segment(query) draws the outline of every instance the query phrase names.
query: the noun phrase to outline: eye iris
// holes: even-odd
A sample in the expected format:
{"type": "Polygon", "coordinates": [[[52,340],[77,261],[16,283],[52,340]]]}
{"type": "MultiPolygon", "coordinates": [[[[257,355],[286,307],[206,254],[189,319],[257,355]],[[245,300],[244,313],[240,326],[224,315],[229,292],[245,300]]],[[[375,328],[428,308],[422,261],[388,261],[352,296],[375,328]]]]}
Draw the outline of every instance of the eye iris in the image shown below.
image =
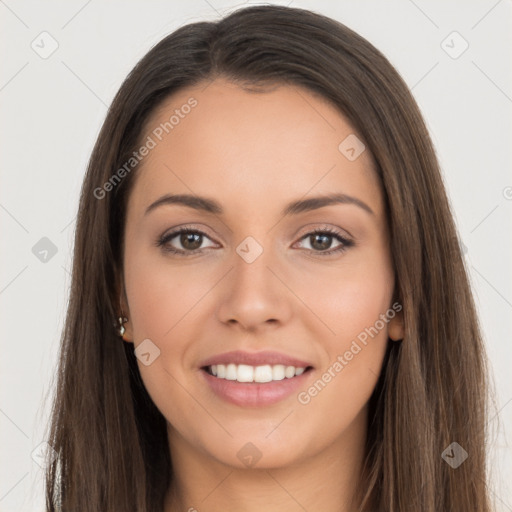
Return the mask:
{"type": "Polygon", "coordinates": [[[186,232],[181,234],[180,238],[180,242],[185,249],[193,250],[197,249],[201,246],[202,238],[202,234],[186,232]],[[191,242],[192,246],[189,245],[189,242],[191,242]]]}
{"type": "Polygon", "coordinates": [[[310,236],[310,241],[319,238],[323,239],[323,241],[319,244],[317,244],[313,242],[311,242],[311,246],[320,250],[324,250],[329,248],[331,244],[332,240],[332,235],[326,234],[314,234],[310,236]]]}

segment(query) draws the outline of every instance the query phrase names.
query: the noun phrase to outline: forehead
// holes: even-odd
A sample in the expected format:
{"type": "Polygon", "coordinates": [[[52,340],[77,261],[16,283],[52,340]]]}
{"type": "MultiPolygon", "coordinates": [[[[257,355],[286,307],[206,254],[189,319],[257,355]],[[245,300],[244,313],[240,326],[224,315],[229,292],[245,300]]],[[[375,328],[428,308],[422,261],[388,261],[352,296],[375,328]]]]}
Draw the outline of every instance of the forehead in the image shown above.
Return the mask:
{"type": "Polygon", "coordinates": [[[248,91],[224,79],[218,79],[181,90],[167,98],[150,117],[144,128],[141,142],[152,140],[152,148],[138,166],[136,184],[130,202],[141,208],[158,195],[171,192],[204,195],[216,198],[238,212],[248,200],[252,206],[279,207],[284,203],[304,196],[338,192],[358,196],[371,204],[374,211],[381,208],[381,193],[370,153],[365,149],[354,161],[346,157],[344,141],[358,141],[357,135],[344,116],[326,100],[307,90],[293,85],[279,85],[263,92],[248,91]]]}

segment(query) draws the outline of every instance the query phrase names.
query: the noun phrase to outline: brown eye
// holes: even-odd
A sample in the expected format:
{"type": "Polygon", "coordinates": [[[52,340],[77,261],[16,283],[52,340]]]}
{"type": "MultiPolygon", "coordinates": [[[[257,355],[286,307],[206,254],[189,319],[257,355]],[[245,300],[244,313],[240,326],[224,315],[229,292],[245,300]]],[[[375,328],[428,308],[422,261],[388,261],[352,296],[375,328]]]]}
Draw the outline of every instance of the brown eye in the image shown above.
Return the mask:
{"type": "Polygon", "coordinates": [[[350,247],[354,245],[354,242],[346,238],[336,231],[327,227],[326,229],[319,229],[305,235],[301,240],[307,240],[311,248],[310,251],[322,255],[329,255],[335,253],[340,253],[346,250],[350,247]],[[339,245],[333,249],[330,250],[334,238],[339,242],[339,245]]]}
{"type": "Polygon", "coordinates": [[[203,244],[204,238],[208,238],[206,234],[198,230],[187,228],[183,228],[162,236],[157,242],[157,246],[162,247],[165,251],[185,256],[196,254],[202,251],[201,245],[203,244]]]}
{"type": "Polygon", "coordinates": [[[314,248],[322,251],[329,249],[332,244],[333,240],[333,236],[328,234],[315,234],[309,236],[310,245],[314,248]]]}
{"type": "Polygon", "coordinates": [[[203,234],[188,232],[184,232],[179,235],[179,240],[182,246],[186,249],[190,250],[194,250],[198,249],[201,245],[203,234]]]}

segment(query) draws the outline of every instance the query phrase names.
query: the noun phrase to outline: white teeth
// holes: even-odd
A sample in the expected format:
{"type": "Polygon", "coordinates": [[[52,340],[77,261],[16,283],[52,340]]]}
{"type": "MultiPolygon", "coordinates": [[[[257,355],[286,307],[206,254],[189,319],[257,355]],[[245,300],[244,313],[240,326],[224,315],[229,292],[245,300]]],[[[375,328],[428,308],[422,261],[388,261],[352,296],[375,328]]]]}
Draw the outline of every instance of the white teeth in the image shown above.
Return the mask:
{"type": "Polygon", "coordinates": [[[273,378],[272,371],[272,367],[269,365],[265,365],[263,366],[259,366],[255,368],[254,373],[254,381],[257,382],[263,383],[272,381],[272,376],[273,378]]]}
{"type": "Polygon", "coordinates": [[[276,365],[272,367],[272,380],[283,380],[285,377],[285,366],[283,365],[276,365]]]}
{"type": "Polygon", "coordinates": [[[226,374],[225,379],[230,380],[237,380],[237,366],[234,364],[228,364],[226,370],[226,374]]]}
{"type": "Polygon", "coordinates": [[[253,366],[242,364],[239,365],[231,364],[226,365],[218,364],[209,367],[211,373],[218,378],[229,380],[235,380],[244,383],[252,382],[263,383],[282,380],[285,378],[292,378],[301,375],[305,370],[304,366],[297,368],[293,366],[275,365],[269,365],[253,366]]]}
{"type": "Polygon", "coordinates": [[[292,378],[295,374],[295,368],[292,366],[287,366],[285,369],[285,377],[288,378],[292,378]]]}
{"type": "Polygon", "coordinates": [[[254,378],[254,369],[252,366],[246,365],[238,365],[237,374],[237,380],[240,382],[253,382],[254,378]]]}

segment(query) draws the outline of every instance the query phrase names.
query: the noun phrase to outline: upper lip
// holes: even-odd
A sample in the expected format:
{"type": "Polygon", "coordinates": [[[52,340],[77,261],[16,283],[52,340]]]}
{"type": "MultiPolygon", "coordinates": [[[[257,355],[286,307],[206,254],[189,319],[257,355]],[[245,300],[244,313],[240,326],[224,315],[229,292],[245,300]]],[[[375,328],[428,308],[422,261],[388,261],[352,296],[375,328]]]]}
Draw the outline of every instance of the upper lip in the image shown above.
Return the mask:
{"type": "Polygon", "coordinates": [[[252,366],[271,365],[276,365],[293,366],[297,368],[305,368],[312,365],[309,363],[291,356],[273,351],[248,352],[238,350],[224,353],[213,356],[205,360],[201,363],[200,367],[205,367],[222,364],[244,364],[252,366]]]}

